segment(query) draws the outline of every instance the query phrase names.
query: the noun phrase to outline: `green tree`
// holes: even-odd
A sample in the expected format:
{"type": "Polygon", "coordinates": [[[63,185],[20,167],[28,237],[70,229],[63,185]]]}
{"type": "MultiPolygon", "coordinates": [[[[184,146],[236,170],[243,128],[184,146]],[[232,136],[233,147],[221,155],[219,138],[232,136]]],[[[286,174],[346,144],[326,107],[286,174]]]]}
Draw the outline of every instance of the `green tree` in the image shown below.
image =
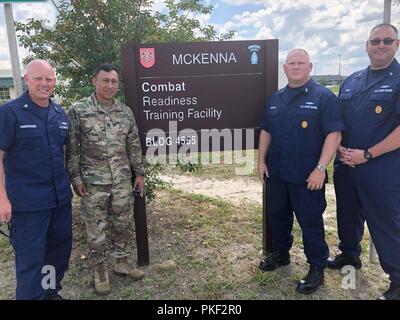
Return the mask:
{"type": "MultiPolygon", "coordinates": [[[[91,80],[94,70],[103,62],[113,62],[117,67],[121,67],[120,56],[120,49],[122,44],[131,41],[138,43],[188,42],[192,41],[223,40],[233,37],[233,31],[218,37],[212,26],[203,26],[196,17],[201,14],[209,14],[213,11],[211,6],[204,5],[202,0],[166,0],[167,12],[155,12],[151,10],[152,0],[61,0],[58,15],[54,25],[49,25],[49,21],[31,19],[24,23],[17,23],[16,26],[22,46],[28,49],[30,53],[25,62],[38,58],[46,59],[55,67],[60,80],[55,92],[64,99],[63,106],[68,106],[70,102],[89,95],[93,90],[91,80]]],[[[163,167],[159,165],[152,166],[146,163],[146,192],[148,201],[152,200],[155,195],[154,190],[166,184],[158,177],[163,167]]]]}
{"type": "Polygon", "coordinates": [[[328,79],[324,76],[321,76],[319,80],[319,84],[323,86],[327,86],[329,83],[328,79]]]}
{"type": "Polygon", "coordinates": [[[202,26],[200,22],[196,17],[201,14],[209,14],[213,11],[211,6],[204,5],[202,0],[165,0],[168,11],[164,13],[151,11],[152,0],[61,0],[58,15],[54,25],[49,25],[49,21],[43,20],[30,19],[25,23],[17,23],[16,28],[18,32],[21,45],[29,50],[30,54],[27,58],[26,62],[35,58],[42,58],[50,61],[55,68],[61,81],[57,87],[56,92],[64,99],[65,105],[72,101],[90,94],[92,90],[90,80],[96,67],[102,62],[113,62],[120,68],[120,52],[121,44],[130,41],[141,43],[157,43],[178,41],[182,42],[187,41],[220,40],[232,37],[233,31],[218,37],[215,30],[212,26],[202,26]]]}

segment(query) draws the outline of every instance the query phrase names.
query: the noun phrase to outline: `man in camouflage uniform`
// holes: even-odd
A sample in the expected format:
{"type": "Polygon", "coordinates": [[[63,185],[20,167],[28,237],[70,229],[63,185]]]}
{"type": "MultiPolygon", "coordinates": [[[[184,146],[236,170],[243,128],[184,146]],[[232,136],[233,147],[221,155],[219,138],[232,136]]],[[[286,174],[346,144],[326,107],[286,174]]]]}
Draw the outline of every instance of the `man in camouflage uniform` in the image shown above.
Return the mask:
{"type": "Polygon", "coordinates": [[[143,197],[144,183],[144,169],[141,146],[134,116],[130,108],[114,98],[119,88],[119,75],[112,64],[103,64],[99,68],[92,81],[96,91],[92,95],[73,104],[69,110],[70,128],[70,137],[67,146],[67,165],[72,184],[76,193],[81,199],[81,213],[86,225],[89,246],[95,270],[95,290],[98,295],[110,293],[110,285],[104,261],[106,257],[107,241],[106,231],[109,217],[112,223],[111,239],[114,245],[115,273],[124,276],[128,275],[135,280],[144,278],[144,272],[133,267],[126,257],[132,255],[133,233],[133,206],[134,198],[132,188],[139,187],[143,197]],[[133,171],[136,176],[133,186],[131,180],[133,171]]]}

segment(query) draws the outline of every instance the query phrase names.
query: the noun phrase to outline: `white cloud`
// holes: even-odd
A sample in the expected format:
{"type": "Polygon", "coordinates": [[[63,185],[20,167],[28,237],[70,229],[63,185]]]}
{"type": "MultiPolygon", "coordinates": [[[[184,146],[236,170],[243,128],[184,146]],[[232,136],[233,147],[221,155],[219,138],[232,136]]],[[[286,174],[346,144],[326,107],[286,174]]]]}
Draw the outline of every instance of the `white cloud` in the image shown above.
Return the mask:
{"type": "Polygon", "coordinates": [[[245,4],[261,4],[265,1],[261,0],[222,0],[222,2],[223,2],[230,5],[239,6],[245,4]]]}
{"type": "MultiPolygon", "coordinates": [[[[309,51],[312,60],[318,62],[318,73],[330,73],[335,74],[338,70],[339,54],[342,58],[342,73],[348,74],[368,65],[368,61],[365,51],[365,43],[370,29],[375,25],[381,22],[383,15],[383,0],[343,0],[339,1],[329,0],[324,1],[318,0],[308,0],[294,1],[290,0],[272,1],[224,0],[224,2],[233,5],[263,3],[263,9],[243,12],[233,16],[223,24],[215,26],[219,30],[228,30],[233,27],[238,33],[235,39],[243,39],[243,35],[253,34],[253,38],[259,39],[278,38],[281,58],[292,48],[301,47],[309,51]]],[[[393,6],[392,11],[392,20],[395,25],[399,22],[400,7],[393,6]]]]}
{"type": "Polygon", "coordinates": [[[33,17],[36,19],[48,20],[52,24],[54,24],[56,17],[56,10],[54,6],[50,1],[46,3],[27,3],[15,4],[13,5],[14,19],[17,21],[24,21],[28,19],[33,17]]]}
{"type": "MultiPolygon", "coordinates": [[[[239,11],[241,5],[246,5],[246,11],[228,17],[224,23],[213,25],[220,34],[233,30],[237,30],[234,40],[266,39],[275,38],[279,39],[280,56],[283,57],[291,48],[302,47],[309,51],[312,60],[318,64],[318,73],[336,73],[338,68],[338,55],[342,56],[342,73],[348,74],[367,65],[368,61],[365,51],[365,44],[370,28],[376,24],[381,22],[383,14],[383,0],[377,0],[303,0],[295,1],[291,0],[269,1],[247,0],[223,0],[219,1],[208,0],[204,2],[219,8],[219,13],[226,5],[235,6],[235,12],[239,11]],[[252,11],[251,5],[257,5],[252,11]]],[[[50,1],[44,4],[13,4],[15,20],[24,21],[29,18],[42,19],[47,19],[54,23],[56,15],[56,10],[50,1]]],[[[10,68],[7,37],[3,23],[0,27],[0,40],[2,44],[0,48],[0,69],[10,68]]],[[[395,25],[400,23],[400,6],[392,6],[392,20],[395,25]]],[[[163,12],[166,8],[164,0],[154,0],[153,11],[163,12]]],[[[209,15],[196,15],[203,25],[209,24],[213,17],[209,15]]],[[[27,53],[24,49],[19,48],[20,61],[27,53]]]]}
{"type": "MultiPolygon", "coordinates": [[[[48,20],[52,25],[55,21],[56,17],[56,11],[53,4],[49,3],[24,3],[12,4],[14,20],[19,22],[23,22],[30,18],[48,20]]],[[[0,46],[0,70],[10,70],[11,68],[10,55],[8,43],[7,32],[4,22],[0,27],[0,43],[2,43],[2,46],[0,46]]],[[[28,54],[27,50],[19,46],[18,49],[18,54],[21,68],[23,58],[28,54]]],[[[2,10],[2,14],[4,15],[4,10],[2,10]]]]}
{"type": "Polygon", "coordinates": [[[157,12],[162,12],[166,10],[166,8],[165,1],[163,0],[154,0],[153,3],[152,7],[152,11],[157,12]]]}
{"type": "Polygon", "coordinates": [[[265,26],[262,26],[259,30],[255,37],[255,39],[271,39],[275,38],[273,34],[271,29],[265,26]]]}

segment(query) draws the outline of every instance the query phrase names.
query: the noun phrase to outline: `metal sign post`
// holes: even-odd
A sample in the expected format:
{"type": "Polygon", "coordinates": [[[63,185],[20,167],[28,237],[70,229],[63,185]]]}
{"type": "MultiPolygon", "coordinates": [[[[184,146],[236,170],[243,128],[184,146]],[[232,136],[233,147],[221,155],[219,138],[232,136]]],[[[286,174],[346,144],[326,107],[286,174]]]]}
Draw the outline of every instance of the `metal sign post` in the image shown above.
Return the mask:
{"type": "Polygon", "coordinates": [[[137,253],[137,262],[139,266],[149,265],[149,260],[148,237],[147,221],[146,208],[146,199],[144,194],[143,198],[139,196],[135,196],[134,209],[134,215],[136,235],[137,253]]]}

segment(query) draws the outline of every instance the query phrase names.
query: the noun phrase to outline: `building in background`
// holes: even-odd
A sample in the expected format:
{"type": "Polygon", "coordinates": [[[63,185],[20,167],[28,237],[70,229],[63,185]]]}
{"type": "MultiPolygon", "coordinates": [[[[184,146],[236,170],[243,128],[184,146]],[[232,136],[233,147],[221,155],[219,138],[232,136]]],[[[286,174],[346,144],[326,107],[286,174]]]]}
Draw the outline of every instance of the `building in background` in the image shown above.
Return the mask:
{"type": "Polygon", "coordinates": [[[347,77],[348,76],[330,75],[315,75],[311,77],[313,80],[323,86],[327,86],[338,85],[342,83],[347,77]]]}
{"type": "MultiPolygon", "coordinates": [[[[13,99],[17,98],[17,93],[14,87],[13,75],[11,70],[0,70],[0,103],[3,103],[11,99],[13,99]]],[[[26,89],[24,81],[22,81],[23,83],[23,90],[25,91],[26,89]]],[[[24,74],[24,71],[21,73],[24,74]]]]}

